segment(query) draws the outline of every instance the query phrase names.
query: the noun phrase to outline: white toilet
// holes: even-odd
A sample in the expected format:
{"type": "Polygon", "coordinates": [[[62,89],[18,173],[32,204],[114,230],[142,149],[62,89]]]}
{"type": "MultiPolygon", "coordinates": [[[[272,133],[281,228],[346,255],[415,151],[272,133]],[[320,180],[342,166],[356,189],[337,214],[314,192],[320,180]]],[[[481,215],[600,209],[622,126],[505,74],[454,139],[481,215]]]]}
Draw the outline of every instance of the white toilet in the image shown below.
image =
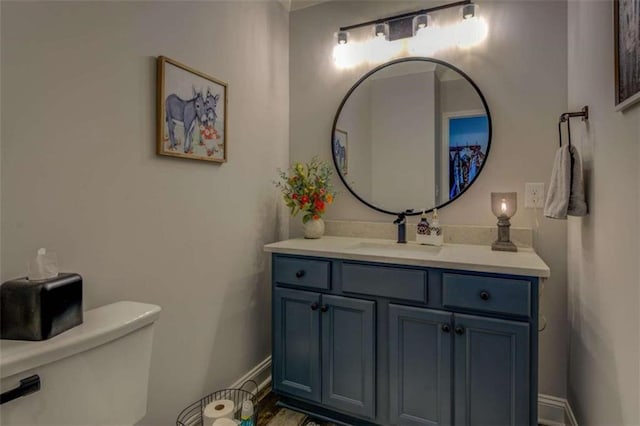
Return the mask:
{"type": "Polygon", "coordinates": [[[34,375],[39,375],[41,386],[39,391],[2,404],[0,408],[0,425],[8,426],[13,425],[133,425],[144,417],[147,406],[148,383],[154,324],[161,310],[158,306],[134,302],[123,301],[84,312],[84,323],[46,341],[36,342],[6,340],[0,341],[0,369],[2,394],[18,387],[21,380],[34,375]]]}

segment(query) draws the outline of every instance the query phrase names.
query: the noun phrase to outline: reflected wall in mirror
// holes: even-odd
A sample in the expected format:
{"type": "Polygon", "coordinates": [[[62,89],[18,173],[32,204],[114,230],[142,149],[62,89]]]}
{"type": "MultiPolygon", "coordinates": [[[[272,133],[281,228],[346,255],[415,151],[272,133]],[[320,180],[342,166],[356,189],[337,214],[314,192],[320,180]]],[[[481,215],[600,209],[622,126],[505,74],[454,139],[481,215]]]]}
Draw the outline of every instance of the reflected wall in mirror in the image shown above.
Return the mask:
{"type": "Polygon", "coordinates": [[[474,181],[482,170],[489,152],[491,139],[491,118],[485,99],[473,81],[460,70],[442,61],[426,58],[407,58],[390,62],[374,69],[359,80],[346,95],[337,112],[332,131],[332,152],[338,174],[347,187],[358,199],[376,210],[393,214],[412,208],[417,213],[446,205],[461,195],[474,181]]]}

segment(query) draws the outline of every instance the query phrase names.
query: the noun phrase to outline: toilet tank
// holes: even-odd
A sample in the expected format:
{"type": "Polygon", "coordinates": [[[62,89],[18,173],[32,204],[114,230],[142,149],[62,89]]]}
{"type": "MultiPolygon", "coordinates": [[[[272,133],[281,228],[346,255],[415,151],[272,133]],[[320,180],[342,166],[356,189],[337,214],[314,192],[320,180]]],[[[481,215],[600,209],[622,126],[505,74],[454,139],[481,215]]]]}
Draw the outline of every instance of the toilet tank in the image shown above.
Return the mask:
{"type": "Polygon", "coordinates": [[[32,342],[8,340],[0,340],[0,360],[1,390],[3,394],[18,387],[22,379],[36,375],[40,377],[40,390],[0,405],[0,425],[134,425],[146,414],[149,373],[154,324],[161,310],[158,306],[136,302],[122,301],[84,312],[84,323],[46,341],[32,342]]]}

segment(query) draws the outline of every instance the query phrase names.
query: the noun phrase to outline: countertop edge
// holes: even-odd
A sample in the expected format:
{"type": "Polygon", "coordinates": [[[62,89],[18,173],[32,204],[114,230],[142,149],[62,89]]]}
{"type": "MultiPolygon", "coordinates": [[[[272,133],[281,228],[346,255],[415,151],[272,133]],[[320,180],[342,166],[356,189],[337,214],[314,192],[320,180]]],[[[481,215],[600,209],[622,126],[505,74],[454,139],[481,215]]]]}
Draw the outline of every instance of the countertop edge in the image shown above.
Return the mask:
{"type": "MultiPolygon", "coordinates": [[[[471,262],[466,262],[458,260],[453,260],[449,261],[440,259],[419,259],[400,257],[393,257],[367,253],[368,254],[352,253],[341,251],[338,247],[335,251],[324,249],[279,247],[274,247],[273,244],[280,244],[282,241],[271,244],[264,245],[264,252],[281,254],[333,258],[346,260],[367,261],[388,264],[429,267],[433,268],[446,269],[463,270],[476,272],[515,275],[526,276],[540,278],[550,278],[550,268],[541,268],[521,267],[506,265],[488,265],[471,262]]],[[[527,250],[526,253],[531,253],[539,257],[533,250],[527,250]]],[[[366,240],[353,238],[353,240],[366,240]]],[[[546,265],[541,258],[541,262],[546,265]]]]}

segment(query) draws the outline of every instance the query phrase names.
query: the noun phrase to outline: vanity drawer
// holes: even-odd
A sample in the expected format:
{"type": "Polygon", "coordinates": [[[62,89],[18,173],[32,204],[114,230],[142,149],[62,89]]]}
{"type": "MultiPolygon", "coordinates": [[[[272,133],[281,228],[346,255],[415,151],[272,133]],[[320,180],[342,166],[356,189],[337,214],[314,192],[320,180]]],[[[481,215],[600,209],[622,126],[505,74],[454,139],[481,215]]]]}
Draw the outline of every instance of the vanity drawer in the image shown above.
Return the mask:
{"type": "Polygon", "coordinates": [[[330,261],[289,258],[277,256],[274,261],[274,279],[276,284],[280,284],[293,285],[321,289],[330,289],[330,261]]]}
{"type": "Polygon", "coordinates": [[[443,273],[443,305],[447,307],[471,309],[480,311],[518,315],[527,317],[531,317],[531,286],[530,281],[504,278],[487,277],[450,273],[443,273]]]}
{"type": "Polygon", "coordinates": [[[427,271],[389,267],[344,263],[341,269],[341,275],[342,291],[352,293],[384,297],[426,303],[428,299],[427,284],[427,271]]]}

